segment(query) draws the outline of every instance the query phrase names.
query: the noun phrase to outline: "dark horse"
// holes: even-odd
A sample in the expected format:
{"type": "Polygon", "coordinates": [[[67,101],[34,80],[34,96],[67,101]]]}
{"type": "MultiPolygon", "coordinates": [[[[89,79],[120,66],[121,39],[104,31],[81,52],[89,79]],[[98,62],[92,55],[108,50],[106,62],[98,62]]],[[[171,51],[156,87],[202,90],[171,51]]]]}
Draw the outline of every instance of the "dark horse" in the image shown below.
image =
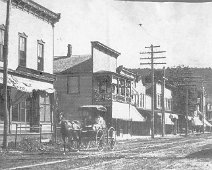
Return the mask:
{"type": "Polygon", "coordinates": [[[64,152],[65,150],[66,144],[66,140],[67,138],[69,143],[70,142],[72,149],[74,146],[74,144],[76,144],[76,148],[78,151],[81,143],[81,123],[79,121],[75,120],[74,121],[66,120],[64,118],[63,113],[60,113],[59,116],[59,123],[61,127],[61,130],[60,130],[63,142],[64,142],[64,152]],[[77,143],[74,143],[75,142],[77,143]]]}

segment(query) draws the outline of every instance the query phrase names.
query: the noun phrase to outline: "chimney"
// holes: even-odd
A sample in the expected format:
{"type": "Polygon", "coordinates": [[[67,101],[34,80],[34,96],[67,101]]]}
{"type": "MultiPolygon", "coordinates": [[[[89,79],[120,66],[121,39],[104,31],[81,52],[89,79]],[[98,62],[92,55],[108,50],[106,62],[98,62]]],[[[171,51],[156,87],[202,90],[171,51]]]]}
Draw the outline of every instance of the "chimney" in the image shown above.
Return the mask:
{"type": "Polygon", "coordinates": [[[72,53],[72,45],[70,44],[69,43],[67,47],[68,47],[67,57],[71,57],[72,53]]]}

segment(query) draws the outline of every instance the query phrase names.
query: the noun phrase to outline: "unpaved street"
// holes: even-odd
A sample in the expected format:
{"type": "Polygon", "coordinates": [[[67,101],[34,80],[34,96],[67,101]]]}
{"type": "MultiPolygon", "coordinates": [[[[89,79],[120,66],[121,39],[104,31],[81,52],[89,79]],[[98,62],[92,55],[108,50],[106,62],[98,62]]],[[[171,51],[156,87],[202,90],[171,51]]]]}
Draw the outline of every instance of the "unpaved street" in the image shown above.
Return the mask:
{"type": "Polygon", "coordinates": [[[127,170],[132,169],[196,169],[212,169],[212,135],[210,134],[195,135],[187,137],[187,138],[180,136],[150,139],[138,139],[123,141],[119,141],[114,151],[104,150],[106,151],[100,152],[94,150],[75,152],[68,152],[64,153],[62,152],[40,153],[24,153],[20,154],[10,153],[10,157],[7,154],[6,158],[2,156],[0,160],[1,169],[7,169],[9,168],[16,169],[73,169],[78,170],[95,169],[99,170],[104,169],[112,170],[121,169],[127,170]]]}

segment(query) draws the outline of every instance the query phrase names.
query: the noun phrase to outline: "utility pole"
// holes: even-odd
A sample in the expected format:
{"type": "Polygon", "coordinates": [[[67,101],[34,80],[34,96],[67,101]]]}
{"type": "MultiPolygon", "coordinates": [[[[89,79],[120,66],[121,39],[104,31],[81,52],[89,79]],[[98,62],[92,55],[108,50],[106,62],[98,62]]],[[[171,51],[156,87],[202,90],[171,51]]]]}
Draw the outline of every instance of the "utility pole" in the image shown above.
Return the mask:
{"type": "Polygon", "coordinates": [[[203,119],[202,118],[203,122],[202,120],[203,124],[203,135],[205,132],[205,126],[204,128],[205,124],[205,120],[204,122],[205,118],[205,107],[204,109],[205,106],[204,105],[205,101],[204,96],[205,98],[205,94],[204,90],[205,92],[203,82],[203,80],[201,84],[202,88],[202,107],[201,105],[202,109],[203,119]]]}
{"type": "MultiPolygon", "coordinates": [[[[188,119],[189,105],[188,107],[189,103],[189,91],[188,87],[191,86],[197,86],[193,84],[188,84],[188,81],[191,82],[192,80],[190,79],[200,78],[202,77],[198,76],[194,76],[188,75],[190,76],[182,76],[181,78],[185,79],[189,79],[189,80],[187,80],[185,84],[179,84],[179,86],[185,86],[186,88],[186,104],[185,109],[186,115],[186,119],[185,134],[186,138],[188,135],[188,128],[189,130],[188,125],[188,119]]],[[[188,73],[186,74],[190,74],[192,73],[188,73]]]]}
{"type": "Polygon", "coordinates": [[[188,91],[189,91],[188,87],[191,86],[195,86],[197,85],[189,84],[180,84],[177,86],[185,86],[186,88],[186,104],[185,108],[186,116],[185,115],[186,119],[185,134],[186,138],[188,135],[188,113],[189,112],[188,109],[189,111],[188,107],[189,109],[188,105],[189,101],[188,103],[189,97],[188,91]]]}
{"type": "Polygon", "coordinates": [[[163,67],[163,75],[162,86],[162,90],[161,88],[162,92],[161,91],[162,95],[161,102],[162,104],[162,137],[166,136],[165,135],[165,79],[166,81],[165,74],[165,67],[163,67]]]}
{"type": "Polygon", "coordinates": [[[187,138],[188,134],[188,86],[186,86],[186,122],[185,135],[187,138]]]}
{"type": "Polygon", "coordinates": [[[148,47],[144,47],[150,49],[150,52],[142,52],[139,54],[151,54],[151,55],[150,59],[149,57],[145,58],[139,58],[142,59],[146,59],[152,61],[149,63],[140,63],[140,65],[151,65],[151,77],[152,93],[152,97],[151,102],[152,100],[151,107],[152,112],[151,129],[151,138],[154,138],[154,135],[155,131],[154,133],[155,127],[154,129],[155,113],[155,102],[154,104],[155,97],[154,76],[154,65],[165,64],[167,63],[158,63],[154,62],[154,59],[158,59],[167,58],[165,57],[154,57],[154,54],[157,53],[163,53],[167,51],[154,51],[154,48],[157,48],[161,46],[153,46],[152,44],[148,47]]]}
{"type": "Polygon", "coordinates": [[[10,15],[11,5],[11,0],[7,0],[7,6],[6,21],[5,28],[4,45],[3,53],[4,59],[4,65],[3,80],[4,98],[4,128],[3,143],[3,147],[5,150],[8,146],[7,136],[8,136],[9,119],[8,106],[7,86],[7,82],[8,66],[8,48],[9,30],[10,15]]]}

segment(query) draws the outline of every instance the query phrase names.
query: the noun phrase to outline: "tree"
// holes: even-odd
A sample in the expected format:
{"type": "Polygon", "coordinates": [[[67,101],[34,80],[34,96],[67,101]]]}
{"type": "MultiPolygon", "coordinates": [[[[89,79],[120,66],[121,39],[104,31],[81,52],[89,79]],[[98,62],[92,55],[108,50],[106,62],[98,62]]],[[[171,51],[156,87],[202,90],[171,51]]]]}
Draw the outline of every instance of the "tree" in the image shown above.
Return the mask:
{"type": "Polygon", "coordinates": [[[168,79],[167,83],[174,85],[175,87],[173,90],[173,111],[180,114],[185,114],[186,102],[186,88],[188,88],[188,93],[189,91],[188,98],[188,105],[189,115],[192,115],[193,111],[194,111],[195,107],[197,101],[198,91],[197,87],[190,85],[194,85],[190,82],[194,81],[192,79],[192,71],[189,67],[181,66],[176,66],[178,67],[167,68],[166,72],[166,76],[168,79]]]}

